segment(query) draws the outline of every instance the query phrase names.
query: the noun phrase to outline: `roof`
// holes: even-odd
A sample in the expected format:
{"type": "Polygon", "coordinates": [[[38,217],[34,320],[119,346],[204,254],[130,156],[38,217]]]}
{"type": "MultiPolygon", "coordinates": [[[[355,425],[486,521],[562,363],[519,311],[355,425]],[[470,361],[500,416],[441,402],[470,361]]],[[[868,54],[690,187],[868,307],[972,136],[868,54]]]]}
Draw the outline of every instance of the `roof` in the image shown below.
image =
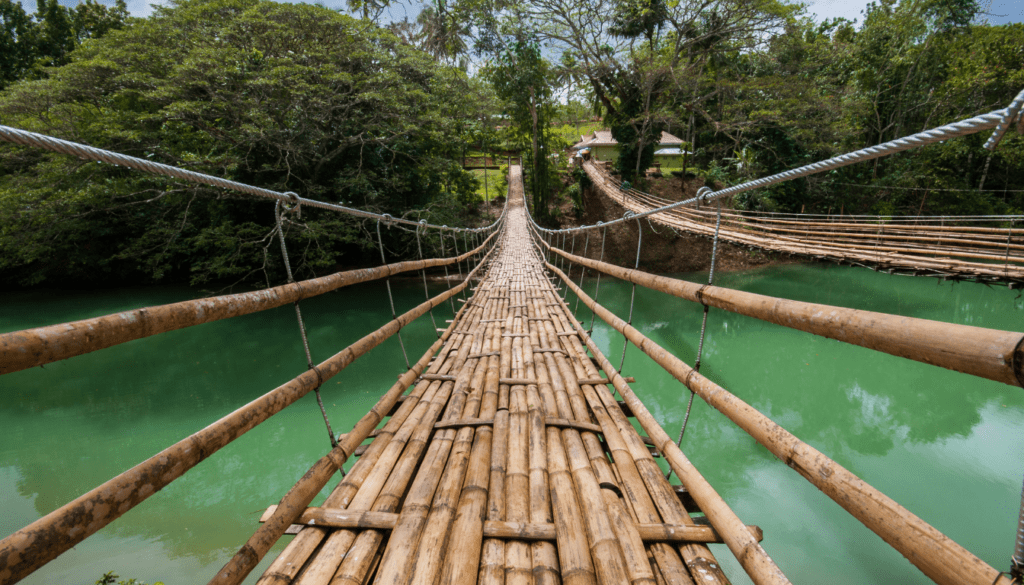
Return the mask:
{"type": "MultiPolygon", "coordinates": [[[[581,141],[573,146],[574,149],[597,146],[615,146],[619,143],[613,138],[610,130],[597,130],[588,135],[581,135],[581,141]]],[[[683,142],[680,138],[663,131],[658,146],[665,147],[680,146],[683,142]]]]}

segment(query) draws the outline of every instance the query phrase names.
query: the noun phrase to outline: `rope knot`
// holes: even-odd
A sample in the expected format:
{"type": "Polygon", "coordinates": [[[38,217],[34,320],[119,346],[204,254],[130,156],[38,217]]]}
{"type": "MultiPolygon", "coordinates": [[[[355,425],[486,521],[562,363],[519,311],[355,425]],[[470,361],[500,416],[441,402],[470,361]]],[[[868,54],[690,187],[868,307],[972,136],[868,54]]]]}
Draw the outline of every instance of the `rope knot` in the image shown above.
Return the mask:
{"type": "Polygon", "coordinates": [[[637,215],[636,214],[636,213],[630,210],[631,211],[626,211],[623,216],[623,219],[629,219],[637,215]]]}
{"type": "Polygon", "coordinates": [[[382,215],[382,218],[386,227],[391,228],[394,223],[394,219],[392,215],[386,213],[382,215]]]}
{"type": "Polygon", "coordinates": [[[700,188],[697,192],[696,197],[698,201],[702,200],[707,201],[714,192],[711,188],[705,186],[700,188]]]}

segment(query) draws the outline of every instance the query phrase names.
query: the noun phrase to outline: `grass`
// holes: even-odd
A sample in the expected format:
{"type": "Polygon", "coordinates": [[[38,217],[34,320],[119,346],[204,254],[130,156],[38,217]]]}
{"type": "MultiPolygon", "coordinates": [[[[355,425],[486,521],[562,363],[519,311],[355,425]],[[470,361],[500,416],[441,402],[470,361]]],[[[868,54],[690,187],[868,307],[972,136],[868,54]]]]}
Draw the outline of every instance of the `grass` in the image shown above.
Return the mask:
{"type": "Polygon", "coordinates": [[[481,202],[486,201],[488,197],[491,201],[497,197],[506,195],[504,188],[499,188],[499,171],[495,170],[487,170],[487,182],[488,192],[485,194],[484,175],[484,170],[480,169],[470,171],[480,182],[476,192],[481,202]]]}

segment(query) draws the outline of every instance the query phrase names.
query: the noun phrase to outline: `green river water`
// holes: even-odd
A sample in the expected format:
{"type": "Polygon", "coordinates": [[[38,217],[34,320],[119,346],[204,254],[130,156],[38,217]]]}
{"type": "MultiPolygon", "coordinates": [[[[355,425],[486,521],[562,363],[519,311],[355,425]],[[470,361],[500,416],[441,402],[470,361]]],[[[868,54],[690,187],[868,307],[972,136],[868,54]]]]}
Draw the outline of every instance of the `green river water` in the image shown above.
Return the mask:
{"type": "MultiPolygon", "coordinates": [[[[1024,471],[1024,391],[712,309],[704,351],[704,373],[997,568],[1009,568],[1024,471]]],[[[0,378],[0,537],[5,536],[305,370],[293,309],[289,307],[161,335],[0,378]]],[[[106,571],[168,585],[205,583],[250,535],[262,510],[277,500],[330,447],[312,393],[208,459],[168,487],[24,581],[28,584],[91,584],[106,571]]],[[[805,480],[697,398],[682,449],[744,521],[764,528],[764,547],[794,583],[929,583],[918,570],[805,480]]],[[[815,265],[791,265],[719,275],[717,284],[768,295],[1006,330],[1024,331],[1024,302],[1008,289],[891,276],[860,269],[815,265]]],[[[195,297],[189,289],[135,288],[96,292],[37,292],[0,294],[0,333],[195,297]]],[[[378,326],[391,315],[381,282],[347,288],[303,303],[315,360],[320,361],[378,326]]],[[[326,384],[323,396],[336,431],[347,431],[406,367],[394,337],[326,384]]],[[[695,355],[701,316],[700,306],[639,288],[633,323],[647,335],[691,364],[695,355]]],[[[672,437],[678,434],[689,392],[632,346],[627,352],[623,374],[637,377],[636,392],[672,437]]],[[[630,286],[604,277],[598,300],[623,316],[628,312],[630,286]]],[[[417,359],[434,337],[428,316],[402,331],[411,359],[417,359]]],[[[399,313],[422,301],[422,286],[410,281],[394,285],[399,313]]],[[[623,338],[598,322],[593,336],[617,365],[623,338]]],[[[712,547],[736,584],[748,582],[725,546],[712,547]]],[[[249,579],[250,584],[291,537],[285,537],[249,579]]],[[[451,310],[434,311],[440,326],[451,310]]],[[[579,314],[589,325],[590,312],[580,308],[579,314]]],[[[707,275],[693,274],[680,277],[699,281],[707,275]]]]}

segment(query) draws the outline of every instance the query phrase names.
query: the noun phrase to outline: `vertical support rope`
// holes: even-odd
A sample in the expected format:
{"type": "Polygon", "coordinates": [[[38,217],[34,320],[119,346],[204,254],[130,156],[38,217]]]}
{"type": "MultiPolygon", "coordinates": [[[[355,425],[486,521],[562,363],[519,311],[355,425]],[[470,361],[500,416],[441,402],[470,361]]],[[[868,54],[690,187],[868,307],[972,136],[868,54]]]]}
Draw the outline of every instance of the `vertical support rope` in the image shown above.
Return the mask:
{"type": "MultiPolygon", "coordinates": [[[[416,237],[419,261],[423,261],[423,257],[420,234],[421,226],[416,226],[416,237]]],[[[430,299],[425,272],[425,267],[421,269],[421,273],[424,287],[425,299],[429,302],[430,299]]],[[[431,308],[428,312],[429,312],[436,336],[440,339],[440,333],[437,329],[436,321],[431,308]]],[[[427,224],[426,220],[421,220],[419,224],[423,225],[427,224]]]]}
{"type": "MultiPolygon", "coordinates": [[[[584,258],[586,257],[589,243],[589,236],[590,234],[588,229],[586,237],[582,255],[584,258]]],[[[586,266],[581,266],[581,271],[579,287],[582,291],[582,285],[586,270],[586,266]]],[[[580,300],[580,298],[577,294],[577,298],[573,313],[575,319],[577,314],[580,300]]]]}
{"type": "MultiPolygon", "coordinates": [[[[457,244],[457,234],[452,233],[453,241],[454,253],[457,258],[459,254],[457,244]]],[[[461,265],[461,261],[457,261],[456,264],[458,269],[460,282],[463,281],[463,275],[461,265]]],[[[462,298],[465,299],[465,289],[463,289],[462,294],[462,298]]]]}
{"type": "MultiPolygon", "coordinates": [[[[444,230],[442,229],[439,236],[442,257],[447,257],[444,242],[444,230]]],[[[451,283],[447,266],[447,264],[444,265],[445,279],[449,292],[451,289],[451,283]]],[[[448,298],[450,304],[453,316],[457,313],[454,303],[454,295],[448,298]]]]}
{"type": "MultiPolygon", "coordinates": [[[[638,236],[638,240],[636,258],[634,270],[638,269],[642,242],[642,225],[639,218],[637,220],[638,236]]],[[[627,325],[631,325],[635,299],[636,283],[633,283],[631,293],[631,299],[629,313],[627,321],[627,325]]],[[[620,363],[618,370],[621,373],[624,363],[625,354],[629,343],[628,338],[625,338],[620,363]]],[[[626,213],[630,216],[635,215],[631,212],[626,213]]]]}
{"type": "MultiPolygon", "coordinates": [[[[467,257],[466,262],[466,270],[467,274],[466,278],[468,281],[471,270],[470,264],[471,262],[471,257],[467,257]]],[[[467,252],[471,249],[468,242],[467,237],[467,233],[463,230],[464,248],[467,252]]],[[[466,299],[470,293],[469,292],[472,285],[469,285],[463,289],[463,299],[466,299]]]]}
{"type": "MultiPolygon", "coordinates": [[[[717,256],[717,249],[718,245],[721,220],[721,200],[718,204],[715,233],[713,241],[711,263],[709,273],[708,286],[712,285],[717,256]]],[[[709,306],[703,303],[703,314],[698,349],[694,367],[694,372],[699,372],[701,364],[702,352],[704,343],[709,306]]],[[[677,442],[677,446],[681,448],[681,444],[689,419],[695,394],[692,389],[688,403],[684,419],[677,442]]],[[[666,480],[672,475],[671,469],[666,475],[666,480]]],[[[699,298],[703,301],[702,297],[699,298]]]]}
{"type": "MultiPolygon", "coordinates": [[[[390,285],[390,278],[386,278],[385,281],[393,320],[397,318],[392,292],[390,285]]],[[[378,243],[382,260],[382,265],[385,265],[386,263],[380,228],[380,219],[378,219],[376,225],[376,229],[378,237],[378,243]]],[[[396,334],[408,369],[411,369],[411,367],[401,334],[400,328],[396,334]]],[[[390,215],[385,215],[385,218],[390,218],[390,215]]]]}
{"type": "MultiPolygon", "coordinates": [[[[333,432],[320,392],[323,381],[320,372],[313,362],[299,302],[295,300],[294,305],[301,338],[307,361],[308,370],[313,370],[317,377],[317,385],[314,389],[316,399],[322,414],[332,448],[337,448],[337,440],[333,432]]],[[[282,255],[286,270],[287,279],[289,284],[295,282],[290,264],[290,260],[285,241],[282,217],[282,202],[278,201],[275,206],[276,229],[279,239],[282,255]]],[[[339,467],[339,471],[344,475],[344,470],[339,467]]]]}
{"type": "MultiPolygon", "coordinates": [[[[605,226],[602,231],[602,238],[600,258],[599,261],[603,263],[607,233],[607,226],[605,226]]],[[[597,270],[597,278],[594,296],[594,302],[598,303],[600,285],[602,272],[597,270]]],[[[592,311],[592,321],[590,327],[587,332],[588,335],[592,335],[595,324],[596,312],[593,308],[592,311]]],[[[602,222],[598,222],[599,226],[602,222]]]]}
{"type": "Polygon", "coordinates": [[[1012,232],[1014,225],[1014,220],[1010,220],[1010,225],[1007,236],[1007,243],[1005,257],[1005,263],[1004,274],[1008,274],[1009,269],[1010,267],[1009,262],[1010,248],[1011,242],[1012,232]]]}
{"type": "MultiPolygon", "coordinates": [[[[575,247],[576,233],[574,230],[573,234],[570,252],[570,254],[575,255],[575,247]]],[[[571,271],[573,267],[573,263],[567,260],[568,267],[567,276],[568,279],[571,280],[571,271]]],[[[564,302],[567,297],[569,288],[570,287],[566,286],[562,297],[564,302]]]]}

